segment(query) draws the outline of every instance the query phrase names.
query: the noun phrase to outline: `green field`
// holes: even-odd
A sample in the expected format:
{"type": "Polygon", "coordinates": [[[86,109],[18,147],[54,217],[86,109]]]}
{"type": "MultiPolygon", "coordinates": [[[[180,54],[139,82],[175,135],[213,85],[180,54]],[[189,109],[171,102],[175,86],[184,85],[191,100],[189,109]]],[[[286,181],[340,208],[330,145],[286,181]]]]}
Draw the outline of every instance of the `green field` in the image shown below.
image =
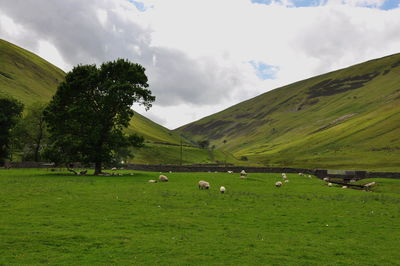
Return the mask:
{"type": "Polygon", "coordinates": [[[290,182],[279,188],[274,188],[274,183],[281,179],[280,174],[251,174],[244,180],[239,178],[238,174],[218,173],[167,173],[170,182],[151,184],[146,180],[158,178],[159,173],[126,171],[120,171],[124,176],[99,177],[91,176],[73,176],[63,172],[52,172],[44,170],[0,170],[0,265],[48,264],[57,265],[377,265],[399,265],[400,255],[397,248],[400,244],[400,180],[379,179],[375,192],[359,191],[335,187],[329,188],[321,180],[288,174],[290,182]],[[209,191],[197,189],[197,182],[202,179],[209,181],[212,187],[209,191]],[[219,194],[218,189],[223,184],[227,189],[227,194],[219,194]]]}

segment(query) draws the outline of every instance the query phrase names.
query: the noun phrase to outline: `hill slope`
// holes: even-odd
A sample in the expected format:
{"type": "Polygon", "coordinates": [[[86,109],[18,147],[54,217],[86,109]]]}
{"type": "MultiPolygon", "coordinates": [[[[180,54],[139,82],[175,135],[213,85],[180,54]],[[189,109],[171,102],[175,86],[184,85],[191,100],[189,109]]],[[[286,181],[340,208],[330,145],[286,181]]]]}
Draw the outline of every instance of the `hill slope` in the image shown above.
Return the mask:
{"type": "Polygon", "coordinates": [[[212,144],[228,150],[237,156],[246,156],[251,160],[265,165],[284,166],[321,167],[380,170],[400,170],[400,53],[315,77],[288,85],[263,94],[218,113],[181,127],[177,131],[195,139],[209,138],[212,144]]]}
{"type": "Polygon", "coordinates": [[[65,73],[60,69],[49,63],[43,59],[30,52],[3,40],[0,40],[0,96],[9,95],[19,100],[28,105],[39,100],[49,100],[55,92],[58,85],[64,78],[65,73]]]}
{"type": "MultiPolygon", "coordinates": [[[[0,41],[0,97],[9,96],[16,98],[26,105],[29,105],[37,101],[49,101],[56,90],[59,83],[64,79],[65,73],[60,69],[34,54],[28,51],[1,39],[0,41]]],[[[180,155],[180,150],[176,148],[181,143],[181,137],[179,133],[170,130],[156,123],[137,113],[135,113],[127,132],[135,132],[145,137],[147,146],[137,152],[133,162],[144,163],[176,163],[180,155]]],[[[182,141],[187,150],[183,159],[183,163],[189,163],[212,162],[213,158],[208,151],[188,146],[194,146],[186,138],[182,138],[182,141]]]]}

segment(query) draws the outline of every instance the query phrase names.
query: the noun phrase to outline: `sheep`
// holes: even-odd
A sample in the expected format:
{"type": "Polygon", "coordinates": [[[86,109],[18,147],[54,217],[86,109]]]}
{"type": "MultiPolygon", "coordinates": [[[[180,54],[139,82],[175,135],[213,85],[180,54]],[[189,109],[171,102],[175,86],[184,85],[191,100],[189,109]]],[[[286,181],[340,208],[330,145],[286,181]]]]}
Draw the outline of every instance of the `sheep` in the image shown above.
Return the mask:
{"type": "Polygon", "coordinates": [[[247,174],[245,171],[246,170],[242,170],[240,173],[240,178],[246,178],[247,174]]]}
{"type": "Polygon", "coordinates": [[[328,187],[332,187],[332,183],[329,182],[328,185],[328,187]]]}
{"type": "Polygon", "coordinates": [[[210,187],[209,183],[205,181],[202,180],[198,182],[198,185],[199,189],[209,189],[210,187]]]}
{"type": "Polygon", "coordinates": [[[118,169],[116,167],[112,167],[111,169],[112,171],[116,171],[118,169]]]}
{"type": "Polygon", "coordinates": [[[286,178],[284,182],[287,183],[290,181],[287,179],[286,178]]]}
{"type": "Polygon", "coordinates": [[[224,194],[226,189],[224,188],[226,187],[222,186],[220,187],[220,191],[223,195],[224,194]]]}
{"type": "Polygon", "coordinates": [[[342,186],[343,189],[347,189],[349,187],[345,186],[342,186]]]}
{"type": "Polygon", "coordinates": [[[324,177],[323,180],[324,181],[328,182],[329,180],[329,178],[328,177],[324,177]]]}
{"type": "Polygon", "coordinates": [[[148,180],[148,183],[157,183],[157,180],[148,180]]]}
{"type": "Polygon", "coordinates": [[[305,174],[301,173],[298,173],[299,176],[303,176],[305,174]]]}
{"type": "Polygon", "coordinates": [[[279,181],[275,183],[276,188],[277,187],[281,187],[282,186],[282,182],[280,181],[279,181]]]}
{"type": "Polygon", "coordinates": [[[168,182],[168,177],[164,175],[160,175],[159,177],[159,181],[162,182],[168,182]]]}
{"type": "Polygon", "coordinates": [[[312,176],[310,175],[308,175],[308,178],[312,178],[312,176]]]}
{"type": "Polygon", "coordinates": [[[227,171],[227,173],[232,174],[234,172],[232,171],[227,171]]]}

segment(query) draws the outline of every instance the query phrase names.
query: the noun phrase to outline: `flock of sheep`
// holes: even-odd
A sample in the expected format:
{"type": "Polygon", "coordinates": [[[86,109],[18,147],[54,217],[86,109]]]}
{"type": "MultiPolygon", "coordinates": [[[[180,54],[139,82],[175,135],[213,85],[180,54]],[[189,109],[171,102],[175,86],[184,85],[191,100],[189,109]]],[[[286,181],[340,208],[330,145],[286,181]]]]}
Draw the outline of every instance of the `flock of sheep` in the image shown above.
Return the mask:
{"type": "MultiPolygon", "coordinates": [[[[275,183],[275,187],[279,188],[283,186],[284,183],[289,183],[289,178],[288,180],[286,173],[281,173],[283,181],[278,181],[275,183]]],[[[198,188],[202,190],[206,190],[210,189],[210,183],[206,181],[202,180],[201,179],[198,183],[198,188]]],[[[168,177],[164,175],[160,175],[158,180],[152,179],[147,181],[150,183],[164,182],[168,182],[168,177]]],[[[240,173],[240,178],[245,179],[243,178],[247,178],[247,173],[243,169],[240,173]]],[[[329,179],[330,178],[326,177],[322,179],[327,182],[328,187],[332,187],[332,183],[329,182],[329,179]]],[[[220,186],[220,193],[223,193],[222,194],[226,192],[226,188],[224,186],[220,186]]],[[[313,178],[312,177],[311,175],[306,175],[302,173],[297,173],[301,176],[305,176],[309,178],[313,178]]],[[[234,172],[232,171],[226,171],[231,174],[234,172]]],[[[343,188],[347,188],[347,186],[343,186],[343,188]]]]}

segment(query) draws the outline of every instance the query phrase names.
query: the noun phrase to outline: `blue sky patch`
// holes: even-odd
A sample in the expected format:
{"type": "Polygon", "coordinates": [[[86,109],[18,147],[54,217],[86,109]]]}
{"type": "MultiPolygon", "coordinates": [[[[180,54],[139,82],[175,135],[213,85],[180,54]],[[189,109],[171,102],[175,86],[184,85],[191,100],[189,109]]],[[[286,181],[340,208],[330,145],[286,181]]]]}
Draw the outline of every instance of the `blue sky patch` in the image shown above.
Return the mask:
{"type": "MultiPolygon", "coordinates": [[[[289,2],[290,4],[286,6],[288,7],[311,7],[322,6],[326,4],[328,0],[293,0],[289,2]]],[[[400,8],[400,0],[385,0],[383,4],[379,7],[377,7],[374,5],[365,5],[362,7],[373,8],[378,8],[384,10],[388,10],[398,8],[400,8]]],[[[283,4],[283,0],[249,0],[253,3],[264,4],[269,5],[273,3],[273,2],[283,4]]]]}
{"type": "Polygon", "coordinates": [[[251,60],[253,61],[249,61],[249,62],[253,67],[256,71],[257,76],[261,79],[263,80],[270,79],[276,79],[276,75],[279,70],[279,67],[277,66],[269,65],[263,62],[257,61],[251,60]]]}
{"type": "Polygon", "coordinates": [[[142,12],[146,11],[146,9],[144,3],[137,1],[131,0],[127,0],[134,5],[135,5],[135,6],[138,10],[142,12]]]}

